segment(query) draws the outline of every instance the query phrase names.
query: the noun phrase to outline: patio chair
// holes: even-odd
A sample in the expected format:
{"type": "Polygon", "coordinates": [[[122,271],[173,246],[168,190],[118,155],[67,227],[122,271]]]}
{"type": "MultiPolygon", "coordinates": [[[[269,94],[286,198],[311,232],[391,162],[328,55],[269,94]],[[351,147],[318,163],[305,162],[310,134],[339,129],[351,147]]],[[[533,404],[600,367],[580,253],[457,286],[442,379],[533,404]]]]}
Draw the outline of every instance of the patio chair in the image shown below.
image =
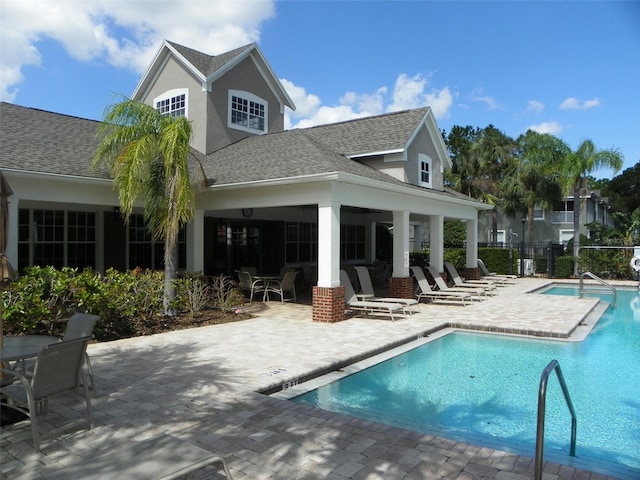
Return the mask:
{"type": "Polygon", "coordinates": [[[287,271],[281,280],[270,280],[266,287],[265,294],[268,298],[269,293],[273,292],[279,295],[281,299],[281,302],[293,300],[295,304],[297,301],[296,297],[295,280],[298,273],[297,271],[287,271]],[[285,293],[290,292],[292,296],[289,298],[285,299],[285,293]]]}
{"type": "MultiPolygon", "coordinates": [[[[40,432],[38,426],[38,415],[48,412],[48,400],[52,397],[64,394],[75,393],[81,387],[83,387],[88,417],[89,429],[93,428],[93,420],[87,383],[83,370],[84,357],[90,336],[55,343],[46,347],[40,351],[36,359],[33,376],[28,378],[14,370],[1,370],[3,375],[12,376],[17,379],[16,383],[7,386],[3,386],[0,390],[1,395],[0,404],[8,406],[28,416],[31,422],[34,449],[36,453],[40,451],[40,432]]],[[[64,425],[49,432],[48,437],[86,422],[82,419],[64,425]]],[[[65,405],[65,415],[74,411],[65,405]]]]}
{"type": "Polygon", "coordinates": [[[255,281],[249,272],[238,270],[236,272],[238,276],[239,280],[239,286],[242,291],[248,291],[250,296],[250,303],[252,303],[254,294],[262,292],[263,294],[263,301],[266,287],[264,280],[255,279],[255,281]]]}
{"type": "Polygon", "coordinates": [[[463,287],[477,288],[481,288],[485,289],[486,293],[492,295],[496,294],[496,287],[495,283],[491,281],[481,280],[463,280],[458,273],[455,267],[452,263],[448,262],[444,262],[444,267],[448,272],[454,283],[454,287],[465,288],[463,287]]]}
{"type": "MultiPolygon", "coordinates": [[[[100,316],[78,312],[75,313],[68,319],[64,334],[63,333],[62,341],[66,341],[86,337],[92,337],[95,324],[100,320],[100,316]]],[[[90,388],[95,395],[96,391],[93,373],[89,356],[85,350],[84,360],[87,367],[88,377],[89,375],[90,388]]]]}
{"type": "Polygon", "coordinates": [[[414,312],[409,308],[415,306],[419,312],[419,304],[418,300],[392,297],[376,297],[375,294],[368,268],[364,266],[354,266],[358,276],[361,292],[365,296],[363,300],[383,302],[398,303],[402,304],[410,313],[414,312]]]}
{"type": "Polygon", "coordinates": [[[257,268],[254,266],[241,266],[240,269],[242,271],[250,273],[253,276],[257,275],[257,268]]]}
{"type": "Polygon", "coordinates": [[[462,306],[466,306],[466,301],[473,301],[471,294],[467,292],[458,292],[434,290],[431,287],[421,267],[417,266],[411,266],[410,269],[414,277],[418,284],[416,296],[418,302],[423,299],[429,299],[432,301],[440,300],[448,302],[460,302],[462,306]]]}
{"type": "Polygon", "coordinates": [[[340,270],[340,279],[341,283],[345,288],[345,302],[350,310],[368,315],[376,313],[388,315],[394,322],[395,320],[394,313],[405,313],[405,306],[399,303],[393,302],[365,301],[358,300],[348,275],[345,270],[340,270]]]}
{"type": "Polygon", "coordinates": [[[502,285],[511,284],[515,284],[514,280],[518,278],[517,275],[501,274],[497,274],[494,272],[490,272],[485,264],[482,259],[478,258],[478,266],[481,272],[482,278],[490,280],[496,281],[497,284],[504,284],[502,285]]]}
{"type": "MultiPolygon", "coordinates": [[[[94,326],[100,318],[100,316],[77,312],[68,319],[62,339],[62,341],[67,341],[85,337],[92,338],[94,326]]],[[[95,383],[89,355],[85,350],[84,363],[86,364],[91,390],[95,396],[96,392],[95,383]]],[[[30,364],[25,370],[25,375],[29,378],[33,376],[34,368],[34,364],[30,364]]]]}
{"type": "Polygon", "coordinates": [[[449,287],[440,274],[440,272],[433,266],[428,266],[427,268],[434,281],[436,286],[438,287],[438,291],[455,292],[460,292],[472,294],[472,299],[477,300],[483,300],[486,296],[486,290],[482,288],[476,287],[464,286],[466,287],[449,287]]]}

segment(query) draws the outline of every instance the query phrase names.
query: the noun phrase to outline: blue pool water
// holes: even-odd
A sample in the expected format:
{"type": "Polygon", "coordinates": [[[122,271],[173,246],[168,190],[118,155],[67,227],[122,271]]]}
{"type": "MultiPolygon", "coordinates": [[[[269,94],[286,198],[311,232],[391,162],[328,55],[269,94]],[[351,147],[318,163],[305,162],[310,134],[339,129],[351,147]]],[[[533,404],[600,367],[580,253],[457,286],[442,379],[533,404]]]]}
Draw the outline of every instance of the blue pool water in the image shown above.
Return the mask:
{"type": "MultiPolygon", "coordinates": [[[[617,307],[610,306],[587,338],[581,342],[566,342],[461,332],[449,334],[386,361],[297,397],[292,401],[418,431],[531,456],[535,453],[537,398],[541,372],[551,360],[557,359],[565,378],[578,418],[576,458],[568,457],[570,438],[570,416],[555,375],[550,376],[547,391],[547,417],[545,427],[545,459],[605,473],[623,479],[640,478],[640,295],[637,290],[619,290],[617,307]]],[[[574,288],[555,287],[544,293],[560,295],[577,295],[574,288]]],[[[610,301],[611,296],[602,296],[603,300],[610,301]]]]}

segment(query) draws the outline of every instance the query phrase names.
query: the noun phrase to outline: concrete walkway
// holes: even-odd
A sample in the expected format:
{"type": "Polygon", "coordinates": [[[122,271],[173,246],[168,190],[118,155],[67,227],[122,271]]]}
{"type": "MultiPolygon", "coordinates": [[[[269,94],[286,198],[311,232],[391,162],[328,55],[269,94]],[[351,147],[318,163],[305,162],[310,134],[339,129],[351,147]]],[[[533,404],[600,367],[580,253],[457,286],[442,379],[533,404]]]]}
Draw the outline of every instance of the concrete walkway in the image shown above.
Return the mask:
{"type": "MultiPolygon", "coordinates": [[[[93,401],[96,428],[90,431],[78,429],[44,441],[41,455],[33,454],[28,421],[1,430],[1,475],[8,480],[42,478],[61,469],[81,474],[83,462],[100,454],[165,432],[197,444],[226,458],[235,479],[459,479],[525,480],[533,477],[533,462],[531,458],[390,427],[308,407],[258,393],[334,370],[380,351],[449,326],[562,337],[589,327],[580,325],[598,301],[548,296],[525,295],[529,290],[542,286],[547,280],[521,279],[515,285],[499,289],[499,295],[466,307],[423,303],[420,313],[394,322],[381,318],[352,318],[334,325],[311,322],[311,306],[299,304],[253,303],[255,318],[246,321],[89,345],[98,391],[93,401]]],[[[52,428],[85,413],[81,399],[56,400],[41,425],[52,428]]],[[[602,475],[553,464],[545,464],[545,479],[607,479],[602,475]]]]}

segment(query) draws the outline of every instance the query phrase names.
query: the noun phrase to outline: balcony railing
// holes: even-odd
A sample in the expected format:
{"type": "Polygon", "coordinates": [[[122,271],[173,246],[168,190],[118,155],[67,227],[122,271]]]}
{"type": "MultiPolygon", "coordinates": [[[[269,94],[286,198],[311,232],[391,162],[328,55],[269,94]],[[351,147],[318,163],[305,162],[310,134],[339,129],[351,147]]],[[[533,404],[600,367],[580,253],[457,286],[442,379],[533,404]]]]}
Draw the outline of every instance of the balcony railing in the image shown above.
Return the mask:
{"type": "Polygon", "coordinates": [[[566,223],[573,224],[574,212],[570,211],[552,211],[552,223],[566,223]]]}

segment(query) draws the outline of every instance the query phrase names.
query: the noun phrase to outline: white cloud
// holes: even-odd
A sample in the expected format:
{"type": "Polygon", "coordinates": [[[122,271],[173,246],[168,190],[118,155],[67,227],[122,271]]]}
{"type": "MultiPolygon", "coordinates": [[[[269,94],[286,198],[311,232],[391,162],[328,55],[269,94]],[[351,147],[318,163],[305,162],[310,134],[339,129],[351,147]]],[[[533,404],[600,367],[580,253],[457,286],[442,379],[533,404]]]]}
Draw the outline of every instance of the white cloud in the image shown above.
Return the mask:
{"type": "Polygon", "coordinates": [[[273,0],[255,1],[192,1],[166,0],[157,2],[96,0],[71,1],[57,0],[4,0],[2,4],[2,25],[0,31],[0,100],[12,101],[23,78],[22,69],[26,66],[38,66],[42,62],[37,43],[47,37],[61,43],[70,56],[81,61],[100,59],[114,66],[129,68],[139,73],[144,72],[163,39],[168,39],[211,54],[216,54],[259,40],[259,25],[274,15],[274,4],[273,0]]]}
{"type": "Polygon", "coordinates": [[[534,131],[538,133],[545,134],[545,133],[555,135],[562,132],[563,128],[559,122],[555,121],[548,122],[544,122],[534,125],[529,126],[528,129],[534,131]]]}
{"type": "Polygon", "coordinates": [[[428,79],[419,75],[411,77],[405,74],[400,74],[397,78],[389,99],[389,89],[385,86],[380,87],[372,93],[346,92],[340,99],[338,105],[332,106],[321,105],[321,101],[318,96],[307,93],[305,89],[287,80],[281,80],[285,88],[297,107],[295,112],[286,111],[285,116],[285,128],[305,128],[311,126],[337,122],[408,109],[430,106],[437,119],[448,116],[454,96],[447,86],[439,90],[425,91],[429,83],[428,79]]]}
{"type": "Polygon", "coordinates": [[[499,106],[498,102],[492,97],[484,94],[482,88],[474,90],[472,93],[472,100],[478,102],[486,104],[489,110],[496,110],[499,106]]]}
{"type": "Polygon", "coordinates": [[[560,109],[567,110],[571,109],[578,110],[586,110],[592,108],[598,107],[602,101],[596,97],[590,100],[583,101],[578,99],[574,97],[567,97],[560,105],[560,109]]]}
{"type": "Polygon", "coordinates": [[[527,111],[530,112],[537,113],[541,112],[544,108],[545,107],[543,103],[536,100],[529,100],[527,106],[527,111]]]}

